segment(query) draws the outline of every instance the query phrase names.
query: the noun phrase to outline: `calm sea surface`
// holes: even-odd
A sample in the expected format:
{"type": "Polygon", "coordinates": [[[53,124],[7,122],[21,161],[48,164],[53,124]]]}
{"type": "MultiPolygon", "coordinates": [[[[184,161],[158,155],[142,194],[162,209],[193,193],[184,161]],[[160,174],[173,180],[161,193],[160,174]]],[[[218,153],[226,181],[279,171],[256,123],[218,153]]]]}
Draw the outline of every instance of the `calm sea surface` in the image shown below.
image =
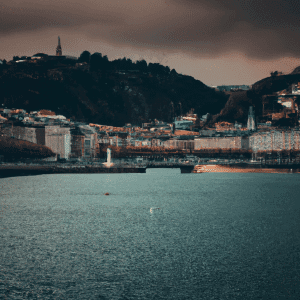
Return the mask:
{"type": "Polygon", "coordinates": [[[76,174],[32,176],[0,179],[0,299],[200,299],[300,299],[300,174],[217,173],[181,174],[179,169],[149,169],[146,174],[76,174]]]}

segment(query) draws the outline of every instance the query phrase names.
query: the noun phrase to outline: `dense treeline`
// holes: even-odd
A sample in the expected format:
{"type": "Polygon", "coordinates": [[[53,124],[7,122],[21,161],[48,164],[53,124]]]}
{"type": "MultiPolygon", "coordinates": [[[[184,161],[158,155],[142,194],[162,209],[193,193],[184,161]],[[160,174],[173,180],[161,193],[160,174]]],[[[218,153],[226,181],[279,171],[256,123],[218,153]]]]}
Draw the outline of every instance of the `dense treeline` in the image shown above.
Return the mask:
{"type": "Polygon", "coordinates": [[[33,143],[12,138],[1,136],[0,139],[0,155],[3,155],[5,160],[17,160],[26,158],[37,159],[47,158],[55,155],[50,148],[42,145],[38,145],[33,143]]]}

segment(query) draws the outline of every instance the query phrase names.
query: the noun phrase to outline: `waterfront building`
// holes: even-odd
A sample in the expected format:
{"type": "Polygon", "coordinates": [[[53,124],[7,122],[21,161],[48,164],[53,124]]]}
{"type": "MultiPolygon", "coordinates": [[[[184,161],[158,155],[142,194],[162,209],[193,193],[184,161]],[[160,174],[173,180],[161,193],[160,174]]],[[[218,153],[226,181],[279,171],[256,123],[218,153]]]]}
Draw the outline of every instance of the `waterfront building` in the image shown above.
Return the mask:
{"type": "Polygon", "coordinates": [[[122,138],[117,135],[109,137],[109,144],[113,146],[117,146],[119,147],[126,146],[126,139],[124,138],[122,138]]]}
{"type": "Polygon", "coordinates": [[[97,136],[97,134],[94,128],[89,126],[90,125],[80,125],[73,128],[72,127],[71,134],[71,157],[74,158],[79,158],[88,159],[95,158],[98,145],[97,136]]]}
{"type": "Polygon", "coordinates": [[[247,150],[249,147],[249,141],[248,136],[227,136],[221,137],[203,137],[195,138],[194,147],[195,150],[208,149],[226,149],[243,150],[247,150]]]}
{"type": "Polygon", "coordinates": [[[155,137],[151,139],[151,147],[160,147],[164,146],[164,141],[162,139],[155,137]]]}
{"type": "Polygon", "coordinates": [[[254,151],[271,151],[294,150],[300,150],[300,130],[273,130],[269,131],[258,132],[253,134],[249,138],[249,148],[254,151]]]}
{"type": "Polygon", "coordinates": [[[60,158],[69,159],[69,158],[71,154],[71,137],[70,128],[66,127],[54,126],[45,126],[45,146],[49,147],[53,152],[57,154],[60,158]]]}
{"type": "Polygon", "coordinates": [[[192,139],[185,140],[179,139],[169,139],[164,142],[164,147],[167,148],[171,149],[188,150],[194,150],[195,146],[195,141],[192,139]]]}
{"type": "Polygon", "coordinates": [[[138,147],[145,146],[151,147],[151,138],[141,137],[137,137],[134,141],[134,146],[138,147]]]}
{"type": "Polygon", "coordinates": [[[41,145],[45,145],[45,128],[43,127],[32,127],[18,126],[14,126],[13,123],[11,124],[4,124],[2,128],[1,129],[1,134],[18,139],[30,142],[41,145]]]}
{"type": "Polygon", "coordinates": [[[72,129],[71,132],[71,157],[74,158],[82,158],[84,155],[84,135],[79,131],[72,129]]]}
{"type": "Polygon", "coordinates": [[[57,134],[46,135],[46,146],[48,147],[62,159],[69,159],[71,152],[71,135],[69,134],[64,134],[57,133],[57,134]]]}

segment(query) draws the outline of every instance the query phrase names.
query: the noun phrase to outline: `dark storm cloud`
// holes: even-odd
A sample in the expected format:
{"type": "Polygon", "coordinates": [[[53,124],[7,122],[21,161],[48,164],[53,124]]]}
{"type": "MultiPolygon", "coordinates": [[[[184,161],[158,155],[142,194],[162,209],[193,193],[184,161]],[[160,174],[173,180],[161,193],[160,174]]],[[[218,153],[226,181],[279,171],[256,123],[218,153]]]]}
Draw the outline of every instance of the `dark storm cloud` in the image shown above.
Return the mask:
{"type": "Polygon", "coordinates": [[[201,57],[214,57],[232,51],[243,53],[249,57],[263,59],[272,59],[288,55],[296,57],[300,56],[299,22],[300,1],[290,0],[172,0],[159,1],[155,0],[148,1],[124,0],[105,0],[99,1],[87,0],[83,1],[75,0],[69,2],[65,1],[49,0],[40,1],[32,0],[24,5],[24,1],[18,0],[6,1],[6,6],[0,7],[0,33],[5,34],[23,32],[43,28],[69,28],[70,32],[75,26],[79,34],[83,34],[95,39],[103,39],[113,44],[134,46],[140,48],[156,48],[168,51],[187,51],[201,57]]]}
{"type": "Polygon", "coordinates": [[[61,28],[68,27],[80,26],[93,23],[98,25],[109,24],[122,24],[122,15],[118,14],[113,11],[106,11],[104,6],[100,10],[98,5],[96,10],[90,5],[85,5],[75,1],[74,2],[60,1],[33,1],[25,3],[21,1],[7,1],[6,5],[0,5],[0,33],[4,35],[7,34],[11,34],[46,28],[63,27],[61,28]]]}

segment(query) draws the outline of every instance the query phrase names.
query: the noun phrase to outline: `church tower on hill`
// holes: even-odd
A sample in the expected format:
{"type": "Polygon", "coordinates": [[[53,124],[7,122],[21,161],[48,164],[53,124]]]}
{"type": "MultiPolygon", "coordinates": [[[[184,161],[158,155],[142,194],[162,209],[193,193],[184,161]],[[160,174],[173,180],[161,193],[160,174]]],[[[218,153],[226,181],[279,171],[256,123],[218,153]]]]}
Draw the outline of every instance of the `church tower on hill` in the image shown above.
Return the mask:
{"type": "Polygon", "coordinates": [[[62,56],[62,50],[60,42],[60,38],[58,35],[58,46],[56,48],[56,56],[62,56]]]}

